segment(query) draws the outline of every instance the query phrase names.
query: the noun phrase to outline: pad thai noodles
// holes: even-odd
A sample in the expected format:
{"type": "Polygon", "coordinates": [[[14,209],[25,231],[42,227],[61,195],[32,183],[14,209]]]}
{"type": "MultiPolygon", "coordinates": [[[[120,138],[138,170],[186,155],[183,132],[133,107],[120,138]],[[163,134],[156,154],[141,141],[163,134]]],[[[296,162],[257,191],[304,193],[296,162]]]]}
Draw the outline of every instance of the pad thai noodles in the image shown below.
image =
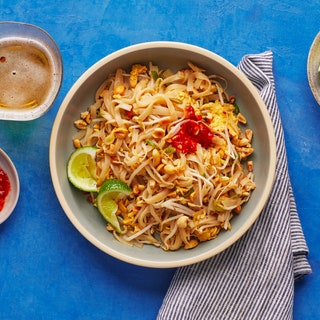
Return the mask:
{"type": "MultiPolygon", "coordinates": [[[[84,110],[74,124],[79,129],[73,141],[75,147],[94,146],[98,148],[96,156],[98,183],[100,187],[106,179],[116,178],[126,183],[133,190],[131,195],[119,201],[117,214],[121,227],[121,233],[117,233],[109,223],[106,227],[119,241],[134,245],[152,244],[165,250],[190,249],[195,247],[201,242],[213,239],[223,230],[230,230],[232,217],[239,214],[255,188],[253,169],[253,161],[248,158],[253,152],[252,141],[252,130],[246,128],[246,118],[239,110],[234,97],[227,94],[227,81],[218,75],[207,75],[205,71],[190,62],[182,69],[176,72],[161,69],[151,62],[147,65],[134,64],[129,70],[119,69],[102,83],[96,92],[95,101],[89,108],[84,110]]],[[[89,198],[94,206],[96,194],[90,194],[89,198]]]]}

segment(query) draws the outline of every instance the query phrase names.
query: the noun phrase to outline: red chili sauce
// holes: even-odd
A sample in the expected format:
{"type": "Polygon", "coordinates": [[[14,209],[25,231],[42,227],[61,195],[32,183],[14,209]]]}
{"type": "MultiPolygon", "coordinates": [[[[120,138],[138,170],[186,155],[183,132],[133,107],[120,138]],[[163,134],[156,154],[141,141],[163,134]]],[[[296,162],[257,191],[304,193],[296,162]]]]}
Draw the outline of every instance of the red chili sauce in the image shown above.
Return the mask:
{"type": "Polygon", "coordinates": [[[2,210],[4,206],[5,200],[10,190],[10,182],[7,174],[1,167],[0,170],[0,211],[2,210]]]}
{"type": "Polygon", "coordinates": [[[205,148],[209,148],[212,144],[212,140],[214,136],[213,132],[211,130],[203,119],[201,115],[196,115],[193,106],[187,106],[185,110],[186,114],[185,117],[186,121],[182,123],[180,129],[169,141],[177,150],[183,153],[192,153],[196,152],[198,142],[201,146],[205,148]]]}

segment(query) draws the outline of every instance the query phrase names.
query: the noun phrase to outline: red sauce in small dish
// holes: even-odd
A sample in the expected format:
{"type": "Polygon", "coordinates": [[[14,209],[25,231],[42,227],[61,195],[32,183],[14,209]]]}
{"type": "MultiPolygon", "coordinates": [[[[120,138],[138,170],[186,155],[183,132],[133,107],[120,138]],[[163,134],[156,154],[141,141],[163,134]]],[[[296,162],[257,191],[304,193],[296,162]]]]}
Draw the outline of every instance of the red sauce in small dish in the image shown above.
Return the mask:
{"type": "Polygon", "coordinates": [[[0,212],[3,208],[5,203],[5,200],[10,190],[11,185],[7,174],[1,167],[0,170],[0,212]]]}

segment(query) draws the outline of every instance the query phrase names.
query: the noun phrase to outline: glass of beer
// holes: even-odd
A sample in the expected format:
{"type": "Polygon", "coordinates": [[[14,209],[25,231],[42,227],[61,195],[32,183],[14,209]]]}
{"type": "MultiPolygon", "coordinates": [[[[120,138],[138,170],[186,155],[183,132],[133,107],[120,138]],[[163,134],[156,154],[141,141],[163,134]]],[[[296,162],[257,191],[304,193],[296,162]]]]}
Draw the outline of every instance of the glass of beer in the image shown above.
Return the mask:
{"type": "Polygon", "coordinates": [[[22,121],[35,119],[46,113],[53,103],[60,89],[63,73],[63,65],[60,51],[56,43],[48,33],[40,28],[29,24],[13,22],[0,22],[0,119],[7,120],[18,120],[22,121]]]}

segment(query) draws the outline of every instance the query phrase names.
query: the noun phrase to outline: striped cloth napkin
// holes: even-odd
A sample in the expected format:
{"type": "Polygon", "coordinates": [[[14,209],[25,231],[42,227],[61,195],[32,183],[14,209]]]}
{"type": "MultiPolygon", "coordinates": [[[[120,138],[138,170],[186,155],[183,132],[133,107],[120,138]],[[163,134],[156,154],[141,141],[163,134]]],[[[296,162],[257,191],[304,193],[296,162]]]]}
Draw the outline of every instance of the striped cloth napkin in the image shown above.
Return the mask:
{"type": "Polygon", "coordinates": [[[308,249],[305,240],[298,215],[289,177],[283,132],[275,94],[273,71],[273,56],[271,50],[260,54],[246,55],[241,61],[238,67],[257,88],[268,109],[274,125],[277,143],[277,165],[275,183],[268,202],[257,221],[241,239],[225,251],[212,258],[197,264],[177,269],[158,313],[157,320],[177,320],[238,319],[292,319],[292,315],[294,291],[294,280],[311,272],[311,268],[307,260],[308,249]]]}

